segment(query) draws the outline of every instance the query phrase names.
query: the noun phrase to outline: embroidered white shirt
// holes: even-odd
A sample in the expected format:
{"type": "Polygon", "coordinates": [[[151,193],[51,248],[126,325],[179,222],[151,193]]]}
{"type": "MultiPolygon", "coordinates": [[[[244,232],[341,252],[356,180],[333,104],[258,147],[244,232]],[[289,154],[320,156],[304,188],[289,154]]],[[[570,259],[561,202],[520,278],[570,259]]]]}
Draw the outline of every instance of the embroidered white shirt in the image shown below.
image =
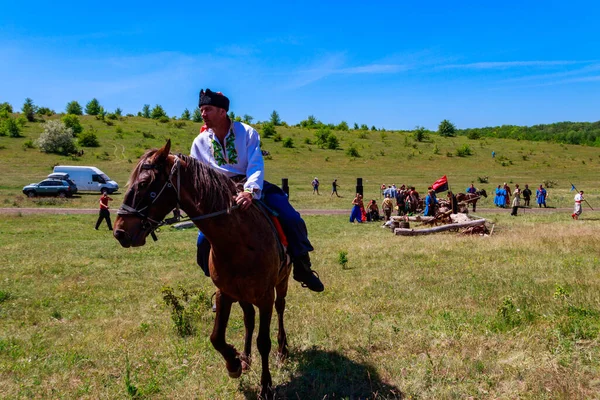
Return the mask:
{"type": "Polygon", "coordinates": [[[221,144],[212,129],[206,129],[196,137],[192,145],[190,155],[194,158],[229,177],[240,175],[246,176],[247,180],[244,185],[244,189],[252,189],[254,198],[261,198],[264,179],[264,162],[260,146],[260,138],[258,132],[250,126],[243,123],[233,121],[223,144],[221,144]]]}

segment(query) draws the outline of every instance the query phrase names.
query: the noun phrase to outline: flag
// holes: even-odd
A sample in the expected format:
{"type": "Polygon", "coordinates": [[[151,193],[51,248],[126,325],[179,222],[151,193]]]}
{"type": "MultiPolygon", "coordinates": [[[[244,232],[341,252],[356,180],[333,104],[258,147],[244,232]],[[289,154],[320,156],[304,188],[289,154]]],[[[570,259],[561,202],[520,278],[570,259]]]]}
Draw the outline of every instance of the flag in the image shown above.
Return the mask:
{"type": "Polygon", "coordinates": [[[570,191],[572,191],[576,190],[576,188],[571,182],[571,187],[570,191]]]}
{"type": "Polygon", "coordinates": [[[444,175],[444,176],[440,178],[433,183],[432,188],[436,193],[442,192],[448,190],[448,181],[446,175],[444,175]]]}

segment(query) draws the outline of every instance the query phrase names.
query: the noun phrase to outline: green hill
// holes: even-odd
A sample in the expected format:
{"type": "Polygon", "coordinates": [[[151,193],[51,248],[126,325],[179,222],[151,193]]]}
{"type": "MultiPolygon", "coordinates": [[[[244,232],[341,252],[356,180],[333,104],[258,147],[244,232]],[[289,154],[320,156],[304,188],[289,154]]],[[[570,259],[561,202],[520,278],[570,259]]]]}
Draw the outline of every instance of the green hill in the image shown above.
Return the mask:
{"type": "MultiPolygon", "coordinates": [[[[463,191],[471,182],[492,192],[496,185],[506,182],[528,184],[534,187],[544,182],[549,183],[549,206],[571,206],[572,195],[569,191],[571,182],[586,190],[591,203],[598,194],[595,185],[600,168],[600,149],[595,147],[525,140],[519,136],[515,139],[470,135],[465,131],[458,131],[459,136],[447,138],[431,133],[421,142],[416,141],[413,131],[330,130],[339,143],[339,149],[331,150],[317,145],[317,130],[298,127],[277,126],[275,136],[263,138],[263,149],[271,153],[266,158],[266,179],[279,184],[282,178],[289,178],[291,201],[299,208],[347,208],[355,189],[357,176],[363,178],[365,197],[377,197],[381,183],[414,185],[421,192],[442,175],[447,175],[452,191],[463,191]],[[335,178],[339,179],[341,198],[329,198],[330,183],[335,178]],[[311,181],[316,175],[321,181],[321,196],[312,195],[311,181]],[[480,183],[478,178],[488,178],[488,183],[480,183]],[[461,157],[459,152],[472,154],[461,157]]],[[[124,187],[130,172],[140,156],[148,149],[161,146],[168,137],[172,140],[174,152],[189,153],[190,146],[202,124],[189,121],[171,120],[165,122],[139,117],[120,117],[115,120],[101,121],[92,116],[80,116],[83,131],[95,131],[101,146],[93,148],[80,147],[84,152],[81,156],[48,154],[26,147],[38,138],[43,130],[44,120],[61,118],[61,114],[25,124],[20,138],[0,136],[0,204],[4,207],[26,207],[34,205],[96,208],[97,196],[86,194],[64,201],[49,199],[28,200],[22,195],[21,190],[24,185],[42,180],[57,164],[91,165],[97,166],[124,187]]],[[[483,201],[483,207],[492,205],[492,198],[483,201]]],[[[123,190],[114,199],[120,201],[123,190]]],[[[262,125],[255,125],[260,132],[262,125]]]]}

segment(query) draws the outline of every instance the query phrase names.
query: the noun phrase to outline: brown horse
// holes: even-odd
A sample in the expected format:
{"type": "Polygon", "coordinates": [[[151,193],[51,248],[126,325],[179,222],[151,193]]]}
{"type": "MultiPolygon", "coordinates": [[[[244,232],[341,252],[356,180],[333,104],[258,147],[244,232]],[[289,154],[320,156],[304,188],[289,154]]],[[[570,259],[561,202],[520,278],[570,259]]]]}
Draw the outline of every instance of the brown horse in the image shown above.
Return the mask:
{"type": "Polygon", "coordinates": [[[467,208],[469,203],[472,204],[473,208],[473,212],[476,212],[476,206],[477,202],[481,196],[487,198],[487,193],[485,189],[482,189],[478,190],[474,193],[458,193],[456,196],[458,202],[463,202],[467,203],[467,208]]]}
{"type": "Polygon", "coordinates": [[[288,354],[283,318],[291,265],[283,262],[276,234],[264,213],[255,205],[246,211],[237,210],[234,200],[237,185],[224,175],[190,157],[170,154],[170,139],[162,149],[148,151],[140,160],[129,179],[129,187],[115,223],[114,235],[123,247],[143,246],[148,235],[153,233],[170,211],[181,208],[205,235],[212,247],[209,260],[210,276],[217,288],[215,324],[210,338],[214,347],[224,357],[229,375],[237,379],[250,364],[252,336],[255,322],[255,305],[259,310],[259,330],[257,338],[257,346],[262,360],[261,397],[270,399],[273,395],[272,382],[268,363],[271,346],[270,335],[270,325],[274,304],[278,315],[278,356],[283,360],[288,354]],[[226,342],[225,333],[233,302],[239,302],[244,314],[245,333],[243,353],[238,353],[234,347],[226,342]]]}

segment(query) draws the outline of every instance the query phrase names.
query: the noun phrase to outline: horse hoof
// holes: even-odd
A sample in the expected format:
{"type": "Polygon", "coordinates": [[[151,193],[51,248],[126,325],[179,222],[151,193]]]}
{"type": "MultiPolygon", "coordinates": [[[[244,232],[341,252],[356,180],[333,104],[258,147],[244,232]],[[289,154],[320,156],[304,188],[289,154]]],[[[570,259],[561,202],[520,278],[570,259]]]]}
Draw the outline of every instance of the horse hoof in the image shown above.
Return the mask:
{"type": "Polygon", "coordinates": [[[228,374],[230,378],[232,378],[236,379],[240,377],[242,373],[242,364],[240,364],[239,368],[235,371],[228,371],[228,374]]]}
{"type": "Polygon", "coordinates": [[[270,400],[274,399],[274,392],[271,386],[270,386],[265,389],[265,388],[262,389],[260,395],[260,399],[270,400]]]}
{"type": "Polygon", "coordinates": [[[247,356],[243,354],[239,356],[241,363],[242,367],[242,371],[245,372],[249,370],[251,365],[251,357],[249,357],[247,356]]]}

